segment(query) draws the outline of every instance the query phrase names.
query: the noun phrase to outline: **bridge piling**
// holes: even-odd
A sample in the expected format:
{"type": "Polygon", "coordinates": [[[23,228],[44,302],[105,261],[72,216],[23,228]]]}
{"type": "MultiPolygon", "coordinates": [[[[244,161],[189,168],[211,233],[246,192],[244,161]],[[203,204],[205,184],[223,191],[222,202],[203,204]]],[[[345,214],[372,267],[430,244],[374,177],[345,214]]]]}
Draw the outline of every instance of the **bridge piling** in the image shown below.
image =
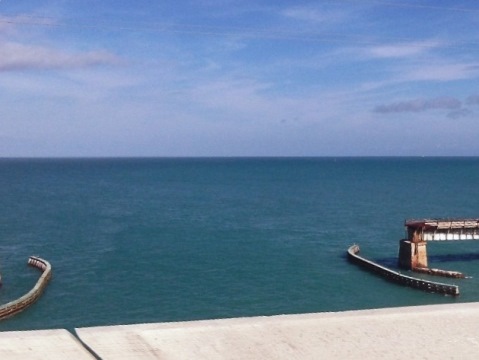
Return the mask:
{"type": "Polygon", "coordinates": [[[405,220],[405,226],[407,235],[407,239],[401,240],[399,244],[398,263],[399,267],[410,270],[437,275],[453,277],[464,277],[461,273],[432,269],[428,269],[427,242],[434,241],[479,240],[479,219],[425,219],[421,220],[405,220]]]}
{"type": "Polygon", "coordinates": [[[398,261],[399,267],[406,269],[423,268],[428,268],[428,262],[426,242],[425,241],[417,242],[413,242],[406,239],[402,239],[399,244],[399,252],[398,261]]]}

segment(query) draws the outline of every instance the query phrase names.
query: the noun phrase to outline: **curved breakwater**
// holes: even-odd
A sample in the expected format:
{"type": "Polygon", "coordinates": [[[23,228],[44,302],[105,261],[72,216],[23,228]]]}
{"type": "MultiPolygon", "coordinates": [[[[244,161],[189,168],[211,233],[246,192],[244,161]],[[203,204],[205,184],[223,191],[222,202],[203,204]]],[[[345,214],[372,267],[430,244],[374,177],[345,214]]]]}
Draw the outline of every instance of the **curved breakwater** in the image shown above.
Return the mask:
{"type": "Polygon", "coordinates": [[[51,264],[47,261],[38,257],[32,256],[28,260],[28,265],[35,267],[42,271],[42,274],[38,280],[33,288],[27,293],[21,297],[6,304],[0,306],[0,320],[10,317],[22,311],[34,303],[40,297],[48,283],[52,274],[51,264]]]}
{"type": "Polygon", "coordinates": [[[416,278],[402,274],[380,265],[372,261],[366,259],[358,255],[360,249],[358,245],[352,245],[348,250],[348,259],[352,262],[383,277],[388,280],[402,285],[430,292],[438,293],[457,296],[459,295],[459,287],[456,285],[445,284],[416,278]]]}

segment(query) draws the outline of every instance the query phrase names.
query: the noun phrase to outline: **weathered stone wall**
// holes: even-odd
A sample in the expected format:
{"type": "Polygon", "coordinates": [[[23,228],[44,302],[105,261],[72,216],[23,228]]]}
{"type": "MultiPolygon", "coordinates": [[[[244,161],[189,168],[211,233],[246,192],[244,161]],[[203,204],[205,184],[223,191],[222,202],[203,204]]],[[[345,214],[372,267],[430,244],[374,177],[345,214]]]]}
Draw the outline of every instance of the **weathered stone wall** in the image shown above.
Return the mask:
{"type": "Polygon", "coordinates": [[[459,295],[459,287],[455,285],[452,285],[429,281],[407,276],[387,268],[357,255],[360,250],[358,245],[353,245],[348,250],[348,257],[350,261],[370,271],[378,274],[388,280],[402,285],[426,291],[451,295],[455,296],[459,295]]]}
{"type": "Polygon", "coordinates": [[[38,300],[48,283],[52,274],[51,264],[47,261],[37,257],[31,256],[28,261],[29,265],[37,268],[43,272],[39,279],[35,285],[28,293],[17,299],[1,306],[0,307],[0,320],[10,317],[22,311],[38,300]]]}

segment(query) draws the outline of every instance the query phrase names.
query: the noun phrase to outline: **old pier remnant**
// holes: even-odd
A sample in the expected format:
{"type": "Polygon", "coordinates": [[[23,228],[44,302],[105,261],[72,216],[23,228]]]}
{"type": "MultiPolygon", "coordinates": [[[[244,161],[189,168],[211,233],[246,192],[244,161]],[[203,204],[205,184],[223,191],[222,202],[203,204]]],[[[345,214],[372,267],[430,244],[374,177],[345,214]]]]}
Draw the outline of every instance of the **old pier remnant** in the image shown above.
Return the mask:
{"type": "MultiPolygon", "coordinates": [[[[449,271],[431,268],[428,267],[427,242],[432,241],[448,241],[471,240],[479,240],[479,219],[425,219],[421,220],[405,220],[406,238],[400,241],[399,247],[398,266],[406,269],[425,274],[457,278],[465,278],[464,274],[456,271],[449,271]]],[[[348,259],[352,262],[389,280],[403,285],[422,290],[456,296],[459,295],[459,287],[456,285],[440,283],[418,278],[412,277],[390,269],[362,257],[358,255],[360,250],[358,245],[353,245],[348,250],[348,259]]]]}
{"type": "Polygon", "coordinates": [[[457,296],[459,295],[459,286],[425,280],[402,274],[358,255],[360,251],[359,245],[353,245],[348,248],[348,260],[368,270],[381,276],[387,280],[402,285],[421,290],[448,295],[457,296]]]}
{"type": "Polygon", "coordinates": [[[427,242],[434,241],[479,240],[479,219],[425,219],[421,220],[406,220],[405,223],[407,238],[400,241],[398,261],[399,266],[406,269],[425,272],[435,275],[439,275],[455,277],[464,277],[461,273],[440,270],[428,268],[427,242]]]}
{"type": "Polygon", "coordinates": [[[42,273],[40,277],[33,288],[27,293],[18,299],[12,301],[4,305],[0,306],[0,320],[10,317],[22,311],[34,303],[40,297],[47,285],[52,275],[52,271],[51,266],[49,262],[41,258],[35,256],[31,256],[28,260],[28,265],[39,269],[42,273]]]}

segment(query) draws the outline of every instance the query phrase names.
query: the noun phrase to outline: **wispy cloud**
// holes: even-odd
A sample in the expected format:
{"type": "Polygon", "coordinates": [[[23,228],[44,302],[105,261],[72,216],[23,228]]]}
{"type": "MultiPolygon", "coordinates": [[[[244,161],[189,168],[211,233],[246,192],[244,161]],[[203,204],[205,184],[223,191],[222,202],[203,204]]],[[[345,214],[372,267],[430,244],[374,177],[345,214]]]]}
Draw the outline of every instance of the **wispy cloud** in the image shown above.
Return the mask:
{"type": "Polygon", "coordinates": [[[452,110],[460,109],[462,105],[461,101],[455,98],[451,97],[436,97],[438,98],[426,99],[418,99],[399,102],[388,104],[380,105],[375,108],[373,112],[385,114],[392,113],[417,112],[421,112],[429,110],[441,109],[452,110]]]}
{"type": "Polygon", "coordinates": [[[438,110],[442,110],[446,111],[446,117],[452,119],[457,119],[470,116],[475,113],[467,105],[479,105],[479,96],[477,95],[468,96],[464,102],[454,97],[439,97],[428,99],[417,99],[380,105],[376,106],[373,111],[380,114],[415,113],[438,110]]]}
{"type": "Polygon", "coordinates": [[[421,41],[402,43],[372,46],[366,49],[365,52],[369,57],[374,58],[403,58],[420,55],[433,49],[442,46],[441,42],[434,40],[430,40],[426,41],[421,41]]]}
{"type": "Polygon", "coordinates": [[[58,24],[56,19],[52,17],[42,17],[24,14],[16,16],[0,16],[0,72],[24,70],[53,69],[76,69],[108,64],[119,64],[121,61],[119,57],[110,52],[102,50],[86,51],[72,51],[60,49],[60,45],[54,46],[51,42],[47,42],[48,45],[42,45],[44,39],[48,37],[45,30],[55,29],[58,24]]]}
{"type": "Polygon", "coordinates": [[[55,49],[41,46],[27,45],[11,42],[0,43],[0,71],[34,70],[37,69],[61,69],[82,68],[107,64],[119,64],[121,59],[113,54],[105,51],[95,51],[79,53],[70,53],[55,49]]]}
{"type": "Polygon", "coordinates": [[[255,81],[242,79],[216,79],[197,83],[196,87],[188,91],[184,94],[190,101],[210,109],[221,109],[230,111],[233,110],[239,114],[250,113],[256,111],[262,111],[268,108],[268,101],[260,93],[268,88],[268,84],[263,84],[255,81]]]}
{"type": "Polygon", "coordinates": [[[479,63],[451,63],[433,64],[429,63],[406,70],[402,78],[407,81],[449,81],[475,78],[479,76],[479,63]]]}
{"type": "Polygon", "coordinates": [[[345,13],[341,12],[322,9],[317,7],[307,6],[298,6],[283,10],[282,15],[289,18],[302,21],[306,21],[316,23],[333,23],[345,20],[345,13]]]}
{"type": "Polygon", "coordinates": [[[0,15],[0,34],[13,34],[21,31],[19,29],[25,26],[39,26],[50,27],[58,25],[57,21],[53,18],[49,17],[41,17],[24,14],[25,15],[9,16],[4,16],[0,15]]]}
{"type": "Polygon", "coordinates": [[[295,21],[303,25],[308,26],[312,25],[316,26],[320,25],[329,26],[334,26],[348,21],[351,17],[351,9],[348,10],[343,7],[338,7],[333,4],[324,4],[322,5],[301,5],[288,7],[281,10],[281,15],[286,19],[295,21]]]}

